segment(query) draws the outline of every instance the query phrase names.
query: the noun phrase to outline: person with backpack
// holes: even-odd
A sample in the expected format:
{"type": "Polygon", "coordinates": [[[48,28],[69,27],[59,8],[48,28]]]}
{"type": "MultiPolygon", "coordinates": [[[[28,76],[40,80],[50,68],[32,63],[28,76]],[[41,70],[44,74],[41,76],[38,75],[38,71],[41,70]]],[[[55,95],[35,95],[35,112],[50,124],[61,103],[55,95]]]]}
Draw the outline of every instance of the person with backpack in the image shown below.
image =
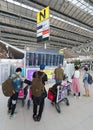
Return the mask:
{"type": "Polygon", "coordinates": [[[47,75],[42,71],[45,69],[45,65],[43,64],[40,65],[40,70],[33,73],[33,76],[31,88],[32,92],[33,106],[33,117],[34,121],[40,121],[42,114],[44,106],[44,101],[45,97],[43,95],[45,88],[45,82],[48,80],[47,75]],[[37,108],[39,105],[39,109],[37,113],[37,108]]]}
{"type": "Polygon", "coordinates": [[[89,89],[88,76],[89,76],[88,73],[88,68],[86,66],[84,69],[84,76],[83,83],[84,81],[85,94],[83,96],[89,97],[90,96],[89,89]]]}
{"type": "Polygon", "coordinates": [[[62,68],[62,64],[58,64],[60,65],[54,70],[55,78],[56,85],[57,84],[61,84],[64,76],[64,70],[62,68]]]}
{"type": "Polygon", "coordinates": [[[9,101],[8,104],[8,113],[10,114],[10,118],[11,118],[16,114],[15,109],[16,109],[16,105],[18,97],[18,93],[20,89],[22,82],[23,79],[20,77],[20,72],[21,74],[22,70],[21,68],[17,68],[15,73],[14,73],[9,77],[13,79],[12,82],[13,88],[14,86],[14,91],[12,96],[10,97],[8,101],[9,101]]]}

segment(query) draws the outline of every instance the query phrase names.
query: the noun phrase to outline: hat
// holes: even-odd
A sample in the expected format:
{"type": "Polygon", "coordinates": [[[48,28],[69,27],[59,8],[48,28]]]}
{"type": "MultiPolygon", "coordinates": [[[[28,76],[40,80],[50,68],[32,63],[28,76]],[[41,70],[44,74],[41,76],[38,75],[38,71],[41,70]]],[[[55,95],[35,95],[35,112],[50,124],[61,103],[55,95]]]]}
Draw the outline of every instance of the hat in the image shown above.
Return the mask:
{"type": "Polygon", "coordinates": [[[43,64],[41,64],[40,67],[41,70],[44,70],[45,69],[45,65],[43,64]]]}

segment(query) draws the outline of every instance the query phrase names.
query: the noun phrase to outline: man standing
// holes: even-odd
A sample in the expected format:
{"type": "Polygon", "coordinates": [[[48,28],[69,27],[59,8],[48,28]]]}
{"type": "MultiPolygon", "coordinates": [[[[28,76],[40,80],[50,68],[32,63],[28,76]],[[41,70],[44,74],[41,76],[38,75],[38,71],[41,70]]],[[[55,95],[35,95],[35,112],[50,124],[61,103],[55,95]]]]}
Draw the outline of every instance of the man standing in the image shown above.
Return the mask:
{"type": "Polygon", "coordinates": [[[42,114],[44,106],[44,99],[45,99],[42,95],[43,91],[44,93],[45,81],[49,80],[47,79],[47,75],[42,71],[45,69],[45,65],[43,64],[40,65],[40,70],[33,73],[33,78],[31,88],[32,92],[33,104],[33,117],[34,121],[40,121],[42,114]],[[39,107],[39,109],[37,112],[37,108],[39,107]]]}
{"type": "Polygon", "coordinates": [[[60,64],[54,71],[56,84],[61,84],[64,76],[64,70],[62,68],[62,64],[60,64]]]}

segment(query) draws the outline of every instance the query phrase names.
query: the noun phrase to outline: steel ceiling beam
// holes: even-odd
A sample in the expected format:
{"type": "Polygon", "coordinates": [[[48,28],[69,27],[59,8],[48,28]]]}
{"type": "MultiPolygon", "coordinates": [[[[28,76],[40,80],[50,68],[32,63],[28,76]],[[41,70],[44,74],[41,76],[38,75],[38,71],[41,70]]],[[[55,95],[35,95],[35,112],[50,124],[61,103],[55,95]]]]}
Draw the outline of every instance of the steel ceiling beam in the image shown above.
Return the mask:
{"type": "MultiPolygon", "coordinates": [[[[80,24],[86,25],[87,27],[92,28],[93,28],[93,26],[87,24],[83,22],[78,19],[76,19],[64,13],[54,9],[50,7],[50,10],[55,12],[66,17],[67,18],[71,19],[79,23],[80,24]]],[[[39,1],[34,0],[28,0],[28,1],[43,7],[43,8],[47,6],[42,3],[37,2],[39,1]]],[[[22,1],[19,0],[21,4],[22,1]]]]}

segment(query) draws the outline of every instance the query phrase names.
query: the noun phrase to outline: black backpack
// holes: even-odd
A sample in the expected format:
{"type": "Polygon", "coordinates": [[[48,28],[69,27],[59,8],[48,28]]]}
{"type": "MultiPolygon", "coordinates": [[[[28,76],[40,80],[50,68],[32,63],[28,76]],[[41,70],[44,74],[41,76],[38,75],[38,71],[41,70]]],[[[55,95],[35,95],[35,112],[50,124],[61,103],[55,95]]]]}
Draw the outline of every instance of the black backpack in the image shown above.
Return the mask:
{"type": "Polygon", "coordinates": [[[93,83],[93,78],[92,77],[88,72],[88,83],[91,84],[93,83]]]}

